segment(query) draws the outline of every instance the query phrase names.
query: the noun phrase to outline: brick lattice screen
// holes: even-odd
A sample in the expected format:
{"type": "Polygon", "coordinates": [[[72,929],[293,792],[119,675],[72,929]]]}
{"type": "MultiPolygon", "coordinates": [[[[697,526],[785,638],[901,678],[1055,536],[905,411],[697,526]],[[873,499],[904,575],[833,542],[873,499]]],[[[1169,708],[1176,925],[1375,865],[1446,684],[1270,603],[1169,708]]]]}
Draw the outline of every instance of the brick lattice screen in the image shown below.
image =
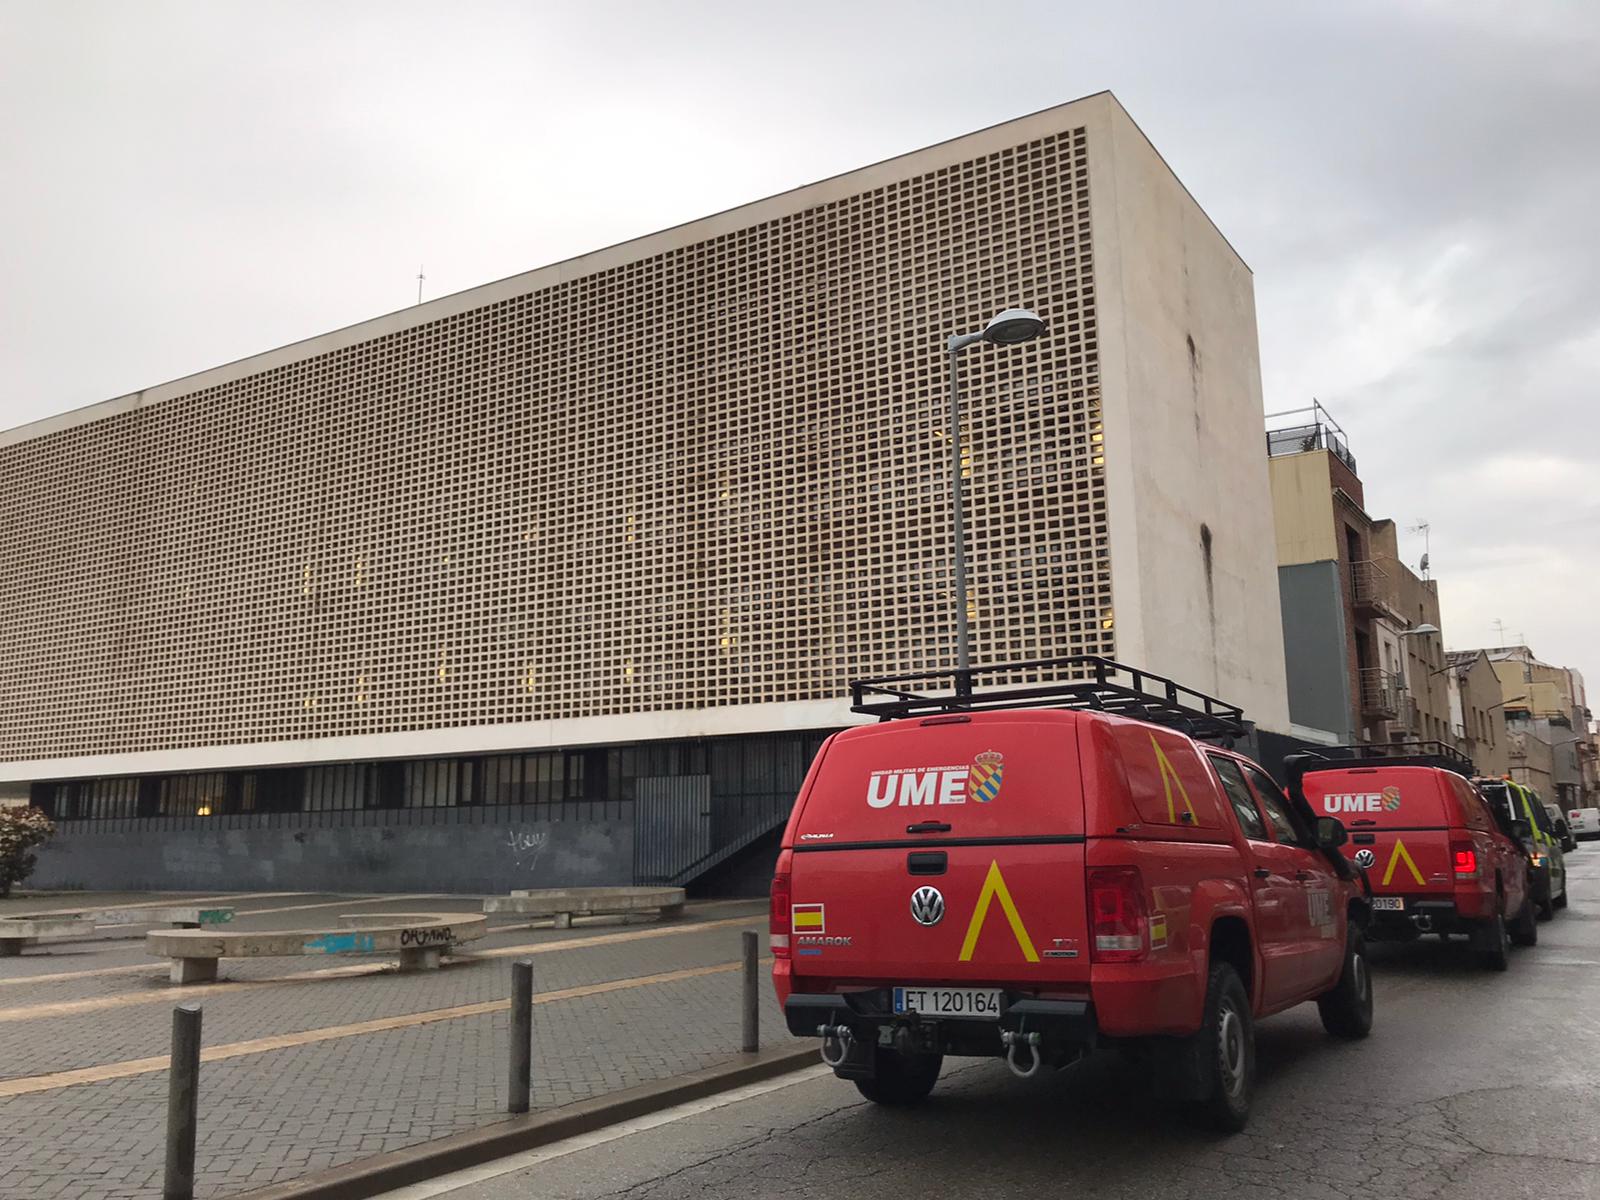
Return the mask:
{"type": "Polygon", "coordinates": [[[0,448],[0,759],[13,760],[838,697],[851,677],[949,664],[952,649],[945,338],[1014,303],[1037,307],[1050,325],[1047,338],[1016,349],[973,348],[964,357],[976,662],[1113,650],[1085,130],[1071,130],[412,328],[0,448]]]}

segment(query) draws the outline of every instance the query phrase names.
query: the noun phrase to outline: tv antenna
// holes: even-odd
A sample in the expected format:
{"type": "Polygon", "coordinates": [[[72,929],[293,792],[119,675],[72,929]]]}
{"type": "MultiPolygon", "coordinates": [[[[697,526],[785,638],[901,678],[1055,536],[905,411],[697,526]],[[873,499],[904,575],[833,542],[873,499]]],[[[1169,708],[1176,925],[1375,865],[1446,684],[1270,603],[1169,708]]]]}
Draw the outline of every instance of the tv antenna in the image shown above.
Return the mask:
{"type": "Polygon", "coordinates": [[[426,277],[423,272],[423,266],[419,264],[419,271],[416,279],[418,284],[417,295],[417,303],[419,306],[422,302],[423,283],[426,277]]]}
{"type": "Polygon", "coordinates": [[[1421,576],[1425,580],[1429,578],[1431,548],[1430,533],[1431,526],[1428,521],[1419,518],[1416,522],[1408,527],[1408,532],[1414,534],[1420,533],[1424,540],[1424,552],[1420,561],[1419,568],[1421,576]]]}

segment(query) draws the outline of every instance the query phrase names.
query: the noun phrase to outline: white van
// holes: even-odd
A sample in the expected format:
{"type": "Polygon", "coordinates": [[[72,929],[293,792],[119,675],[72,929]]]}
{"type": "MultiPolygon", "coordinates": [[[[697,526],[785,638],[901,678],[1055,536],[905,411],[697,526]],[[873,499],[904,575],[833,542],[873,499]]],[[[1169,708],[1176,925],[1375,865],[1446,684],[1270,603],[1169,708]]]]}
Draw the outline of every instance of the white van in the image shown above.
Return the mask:
{"type": "Polygon", "coordinates": [[[1600,838],[1600,808],[1591,807],[1589,808],[1568,810],[1568,823],[1574,837],[1579,840],[1586,840],[1600,838]]]}

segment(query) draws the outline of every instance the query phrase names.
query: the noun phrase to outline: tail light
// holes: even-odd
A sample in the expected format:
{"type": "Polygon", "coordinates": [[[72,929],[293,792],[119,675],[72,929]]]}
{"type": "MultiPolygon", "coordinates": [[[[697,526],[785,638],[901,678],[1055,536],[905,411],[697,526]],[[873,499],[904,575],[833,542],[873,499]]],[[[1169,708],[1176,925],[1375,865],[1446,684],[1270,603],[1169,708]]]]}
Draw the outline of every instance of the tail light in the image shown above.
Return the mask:
{"type": "Polygon", "coordinates": [[[786,871],[780,871],[774,875],[771,887],[770,928],[770,948],[774,959],[789,959],[791,955],[791,919],[792,899],[790,874],[786,871]]]}
{"type": "Polygon", "coordinates": [[[1457,843],[1452,845],[1452,852],[1454,875],[1457,880],[1477,879],[1479,875],[1479,863],[1475,848],[1469,843],[1457,843]]]}
{"type": "Polygon", "coordinates": [[[1147,951],[1148,920],[1141,874],[1136,867],[1092,868],[1088,874],[1088,893],[1093,959],[1099,962],[1133,962],[1144,958],[1147,951]]]}

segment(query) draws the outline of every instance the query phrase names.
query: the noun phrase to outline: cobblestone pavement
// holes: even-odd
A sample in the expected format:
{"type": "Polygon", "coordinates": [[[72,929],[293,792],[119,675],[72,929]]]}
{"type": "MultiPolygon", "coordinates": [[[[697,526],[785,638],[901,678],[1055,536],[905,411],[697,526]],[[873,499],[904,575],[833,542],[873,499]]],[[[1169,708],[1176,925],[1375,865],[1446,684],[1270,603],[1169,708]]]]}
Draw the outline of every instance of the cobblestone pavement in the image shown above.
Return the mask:
{"type": "Polygon", "coordinates": [[[1142,1070],[1110,1053],[1070,1069],[1021,1082],[996,1062],[952,1059],[927,1105],[901,1111],[866,1104],[850,1084],[810,1072],[772,1082],[765,1093],[717,1108],[704,1103],[608,1132],[609,1142],[544,1147],[535,1166],[518,1166],[519,1158],[393,1193],[393,1200],[773,1200],[795,1196],[848,1200],[1057,1196],[1117,1200],[1592,1200],[1600,1197],[1600,1029],[1592,1016],[1600,1002],[1600,843],[1588,843],[1570,858],[1574,896],[1569,910],[1541,926],[1538,947],[1516,950],[1507,974],[1479,970],[1461,942],[1374,948],[1376,1022],[1369,1040],[1343,1044],[1327,1037],[1311,1004],[1272,1018],[1258,1026],[1259,1092],[1248,1131],[1230,1138],[1197,1132],[1152,1091],[1142,1070]]]}
{"type": "MultiPolygon", "coordinates": [[[[49,944],[0,963],[0,1200],[151,1197],[160,1193],[171,1007],[190,998],[205,1006],[197,1195],[218,1197],[504,1119],[509,963],[528,953],[536,975],[534,1105],[553,1106],[708,1066],[737,1053],[740,930],[766,927],[762,901],[692,905],[684,922],[595,920],[561,931],[495,919],[490,935],[440,971],[399,976],[383,957],[223,960],[220,984],[176,989],[166,982],[165,963],[145,956],[140,929],[104,929],[92,940],[49,944]],[[349,1028],[384,1021],[379,1031],[349,1028]]],[[[481,898],[255,894],[235,897],[235,928],[333,928],[340,913],[481,911],[481,898]]],[[[28,896],[0,911],[103,907],[154,896],[28,896]]],[[[786,1042],[772,997],[763,989],[765,1042],[786,1042]]]]}

